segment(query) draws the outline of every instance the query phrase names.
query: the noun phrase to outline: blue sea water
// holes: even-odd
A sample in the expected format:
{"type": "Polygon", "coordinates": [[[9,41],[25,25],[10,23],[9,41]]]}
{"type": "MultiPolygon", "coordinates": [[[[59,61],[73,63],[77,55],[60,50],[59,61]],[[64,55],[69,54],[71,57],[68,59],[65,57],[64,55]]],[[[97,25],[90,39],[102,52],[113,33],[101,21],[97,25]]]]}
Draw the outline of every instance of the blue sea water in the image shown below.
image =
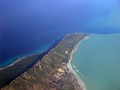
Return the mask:
{"type": "Polygon", "coordinates": [[[120,31],[120,22],[119,24],[120,18],[120,7],[119,0],[67,0],[45,0],[34,0],[36,1],[30,0],[18,0],[20,1],[12,0],[0,0],[0,67],[2,67],[6,66],[15,61],[15,59],[28,54],[31,53],[31,54],[36,52],[42,52],[48,48],[51,44],[52,43],[59,38],[60,38],[67,34],[72,32],[91,33],[104,34],[115,33],[119,33],[120,31]]]}
{"type": "Polygon", "coordinates": [[[102,35],[98,35],[92,34],[90,38],[86,40],[83,40],[81,44],[80,44],[78,48],[73,55],[73,58],[71,63],[73,67],[73,68],[80,77],[85,84],[87,89],[88,90],[120,90],[120,56],[120,44],[119,40],[120,38],[120,34],[116,34],[102,35]]]}
{"type": "Polygon", "coordinates": [[[54,42],[69,33],[75,32],[92,34],[92,36],[90,39],[84,41],[78,48],[73,57],[72,63],[80,70],[78,74],[86,85],[88,90],[119,90],[119,80],[120,76],[119,71],[119,58],[118,54],[120,53],[119,46],[119,34],[109,35],[106,34],[120,33],[120,0],[33,0],[0,0],[0,67],[5,67],[12,63],[18,58],[29,55],[29,54],[40,53],[44,51],[49,48],[52,44],[54,42]],[[99,51],[99,54],[94,52],[99,51]],[[82,56],[79,57],[80,52],[82,56]],[[94,34],[101,34],[99,35],[93,35],[94,34]],[[78,59],[81,61],[78,63],[78,59]],[[107,56],[106,53],[109,55],[111,56],[107,56]],[[108,71],[108,73],[104,73],[108,71]],[[81,48],[79,48],[82,47],[82,51],[81,48]],[[106,42],[107,39],[107,44],[106,42]]]}
{"type": "MultiPolygon", "coordinates": [[[[120,4],[119,0],[33,0],[16,0],[0,0],[0,67],[4,67],[7,66],[12,63],[18,58],[31,54],[43,52],[44,51],[55,41],[69,33],[75,32],[84,33],[108,34],[113,33],[119,33],[120,31],[120,4]]],[[[107,89],[105,90],[109,90],[111,89],[107,89]]],[[[113,90],[117,90],[119,89],[115,89],[113,90]]]]}

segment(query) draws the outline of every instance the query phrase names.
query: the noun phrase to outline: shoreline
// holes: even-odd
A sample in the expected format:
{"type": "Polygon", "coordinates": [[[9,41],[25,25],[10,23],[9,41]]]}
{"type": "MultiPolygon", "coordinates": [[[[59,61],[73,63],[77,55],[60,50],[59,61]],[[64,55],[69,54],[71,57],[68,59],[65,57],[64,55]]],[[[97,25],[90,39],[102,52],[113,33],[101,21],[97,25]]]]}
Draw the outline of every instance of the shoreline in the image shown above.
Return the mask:
{"type": "MultiPolygon", "coordinates": [[[[34,67],[28,67],[29,66],[23,65],[26,63],[27,65],[26,59],[29,61],[30,57],[28,55],[28,59],[27,58],[27,57],[23,57],[16,59],[16,61],[8,66],[2,69],[7,69],[6,74],[7,77],[6,78],[12,75],[12,77],[14,77],[17,79],[13,79],[13,81],[10,80],[11,84],[5,89],[8,90],[8,88],[14,88],[14,90],[19,89],[21,89],[18,87],[22,87],[21,80],[23,78],[18,78],[21,77],[22,77],[26,79],[23,83],[32,79],[33,77],[33,75],[31,75],[33,72],[34,71],[36,75],[35,74],[34,78],[38,78],[41,77],[39,80],[35,79],[35,81],[41,80],[41,78],[49,78],[47,79],[50,79],[46,81],[46,79],[45,80],[46,83],[49,83],[47,84],[47,85],[51,84],[51,81],[52,80],[53,82],[51,88],[65,88],[61,86],[60,86],[59,80],[61,80],[61,84],[62,86],[62,81],[64,86],[64,84],[70,87],[68,87],[68,89],[73,88],[76,90],[86,90],[85,87],[85,85],[75,71],[72,69],[71,64],[72,56],[75,51],[80,43],[81,43],[81,41],[87,38],[88,38],[89,35],[84,34],[80,34],[72,33],[74,34],[69,34],[71,35],[63,38],[62,38],[61,42],[57,43],[55,46],[50,48],[50,49],[43,53],[41,58],[42,62],[38,62],[39,56],[34,63],[34,67]],[[63,67],[63,70],[66,70],[66,73],[61,74],[57,73],[57,76],[52,74],[56,71],[57,66],[59,68],[60,63],[62,66],[62,63],[64,64],[66,68],[63,67]],[[24,66],[22,70],[25,68],[24,74],[21,75],[16,69],[16,74],[19,74],[17,75],[13,74],[14,72],[14,68],[18,67],[20,66],[24,66]],[[15,84],[16,82],[20,82],[20,83],[17,87],[15,84]],[[64,53],[68,50],[69,50],[69,53],[67,54],[64,53]],[[60,53],[60,55],[56,55],[56,52],[60,53]],[[54,70],[50,72],[47,70],[50,70],[52,69],[54,70]],[[63,78],[62,74],[63,75],[68,75],[63,78]],[[64,81],[71,82],[69,83],[65,83],[64,81]],[[49,62],[54,65],[55,66],[50,65],[49,62]],[[63,55],[68,55],[65,57],[63,57],[63,55]],[[40,73],[44,73],[45,71],[45,75],[44,75],[40,73]],[[53,78],[48,77],[50,76],[53,76],[53,78]],[[58,60],[56,63],[55,60],[58,59],[58,60]],[[16,66],[17,67],[12,67],[12,66],[16,66]],[[26,70],[26,68],[27,66],[28,68],[26,70]],[[29,72],[28,69],[31,70],[29,72]],[[53,56],[55,59],[52,58],[53,56]],[[61,62],[61,60],[62,60],[64,61],[61,62]],[[42,72],[38,72],[41,71],[42,69],[42,72]],[[13,73],[9,72],[12,71],[13,73]],[[25,60],[25,63],[23,62],[25,60]],[[48,61],[48,63],[45,62],[48,61]],[[21,63],[20,64],[20,65],[17,64],[21,63]],[[61,51],[58,50],[60,49],[61,51]],[[49,65],[49,69],[48,67],[49,65]],[[64,46],[65,45],[67,46],[64,46]],[[52,57],[51,56],[52,54],[52,57]],[[44,57],[46,58],[43,58],[44,57]],[[10,68],[10,71],[9,69],[10,68]],[[46,72],[47,71],[49,72],[46,72]],[[55,78],[57,79],[54,79],[55,78]]],[[[44,85],[44,87],[42,83],[42,87],[40,88],[46,89],[46,85],[44,85]]],[[[30,81],[31,82],[34,84],[32,85],[37,84],[33,81],[30,81]]],[[[3,83],[1,87],[5,86],[7,86],[3,83]]],[[[34,61],[36,57],[33,57],[32,60],[34,61]]],[[[8,81],[8,79],[5,79],[4,82],[8,81]]],[[[30,82],[26,83],[26,86],[30,84],[28,83],[30,82]]],[[[35,54],[30,55],[30,56],[34,56],[35,54]]],[[[23,73],[23,71],[20,71],[20,73],[23,73]]],[[[38,56],[39,53],[37,53],[37,57],[38,56]]],[[[59,72],[61,73],[61,68],[59,72]]],[[[25,88],[27,89],[27,87],[23,87],[25,88]]],[[[29,64],[31,63],[27,63],[29,64]]],[[[2,77],[4,77],[3,75],[2,77]]],[[[28,89],[29,90],[29,87],[28,89]]]]}
{"type": "Polygon", "coordinates": [[[71,63],[69,63],[68,66],[69,70],[70,68],[71,73],[73,73],[76,79],[82,90],[87,90],[85,84],[84,83],[76,73],[73,69],[71,65],[71,63]]]}
{"type": "Polygon", "coordinates": [[[74,48],[71,53],[70,55],[70,59],[68,61],[69,64],[71,62],[73,53],[77,50],[78,46],[80,45],[83,40],[89,39],[91,35],[90,35],[88,36],[87,36],[83,39],[80,41],[79,42],[74,48]]]}
{"type": "MultiPolygon", "coordinates": [[[[73,69],[70,62],[71,62],[73,53],[77,50],[78,46],[80,45],[82,41],[89,38],[91,36],[89,35],[83,38],[83,39],[78,42],[78,44],[76,44],[72,51],[70,55],[70,57],[68,61],[67,66],[70,70],[71,72],[75,77],[75,78],[77,81],[81,89],[82,90],[86,90],[86,87],[82,80],[80,78],[73,69]]],[[[35,53],[37,54],[33,54],[26,56],[24,56],[15,60],[14,62],[7,66],[2,68],[0,68],[0,72],[1,71],[14,65],[19,62],[25,58],[29,57],[30,56],[41,54],[42,53],[35,53]]]]}
{"type": "Polygon", "coordinates": [[[91,35],[90,35],[88,36],[87,36],[83,39],[75,46],[70,55],[70,58],[67,65],[71,72],[72,73],[74,74],[76,79],[77,79],[77,81],[79,84],[82,90],[87,90],[85,84],[84,83],[76,73],[73,69],[71,65],[72,56],[75,51],[76,51],[78,47],[81,43],[83,40],[90,38],[91,35]]]}
{"type": "MultiPolygon", "coordinates": [[[[25,58],[31,56],[40,54],[42,53],[36,53],[34,54],[33,54],[26,56],[21,57],[17,59],[12,63],[7,66],[0,68],[0,72],[1,71],[11,66],[12,66],[20,61],[25,58]]],[[[78,46],[77,44],[73,50],[72,50],[69,61],[67,62],[70,63],[71,62],[73,53],[77,50],[77,48],[81,42],[81,40],[78,44],[78,46]]],[[[87,36],[82,40],[84,40],[90,37],[91,35],[87,36]]],[[[65,38],[67,36],[66,34],[65,38]]],[[[58,44],[59,44],[59,43],[58,42],[58,44]]],[[[45,51],[46,51],[46,50],[45,49],[45,51]]]]}
{"type": "Polygon", "coordinates": [[[16,59],[10,64],[4,67],[1,67],[0,70],[1,71],[7,68],[12,66],[20,61],[25,58],[35,55],[39,55],[46,52],[50,51],[51,49],[56,47],[57,43],[58,45],[59,43],[63,38],[61,40],[61,38],[57,40],[44,51],[42,52],[38,52],[36,53],[23,56],[20,57],[16,59]]]}
{"type": "Polygon", "coordinates": [[[7,66],[6,66],[2,68],[0,68],[0,72],[1,71],[14,65],[19,62],[23,59],[34,55],[38,55],[40,53],[35,53],[37,54],[33,54],[26,56],[24,56],[15,60],[15,61],[7,66]]]}

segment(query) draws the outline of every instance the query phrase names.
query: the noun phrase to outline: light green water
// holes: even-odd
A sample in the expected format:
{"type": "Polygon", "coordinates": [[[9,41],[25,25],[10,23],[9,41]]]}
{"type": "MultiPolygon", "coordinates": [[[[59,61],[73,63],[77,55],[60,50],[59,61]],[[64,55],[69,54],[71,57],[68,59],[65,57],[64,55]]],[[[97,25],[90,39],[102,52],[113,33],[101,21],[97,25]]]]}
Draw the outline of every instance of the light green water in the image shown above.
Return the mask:
{"type": "Polygon", "coordinates": [[[74,51],[73,58],[71,63],[73,67],[73,68],[80,77],[85,84],[86,84],[87,90],[120,90],[120,34],[110,34],[108,35],[91,35],[91,37],[89,39],[83,40],[81,44],[80,44],[75,52],[74,51]]]}

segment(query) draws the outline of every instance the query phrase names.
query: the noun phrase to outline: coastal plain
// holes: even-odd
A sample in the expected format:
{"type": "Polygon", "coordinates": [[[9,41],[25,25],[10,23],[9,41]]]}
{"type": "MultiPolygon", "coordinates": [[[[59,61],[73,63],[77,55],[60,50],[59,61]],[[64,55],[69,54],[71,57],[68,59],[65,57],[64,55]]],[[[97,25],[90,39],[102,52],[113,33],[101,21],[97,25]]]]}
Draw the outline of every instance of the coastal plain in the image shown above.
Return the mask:
{"type": "MultiPolygon", "coordinates": [[[[53,48],[49,51],[30,68],[24,72],[19,73],[19,76],[15,77],[17,78],[11,79],[11,80],[9,84],[3,85],[6,87],[1,87],[1,90],[83,90],[83,84],[82,86],[80,82],[79,84],[79,78],[76,78],[76,76],[71,70],[68,64],[69,64],[71,60],[71,56],[76,48],[76,47],[79,43],[82,40],[86,37],[90,36],[89,35],[83,34],[72,33],[72,34],[67,35],[53,48]]],[[[17,70],[16,66],[15,65],[19,63],[20,63],[20,61],[16,63],[12,66],[14,67],[13,72],[14,73],[9,73],[10,75],[15,74],[14,71],[14,69],[17,70]]],[[[38,55],[33,55],[32,57],[34,58],[34,56],[37,58],[39,57],[39,53],[38,55]]],[[[21,66],[21,67],[25,65],[25,63],[21,66]]],[[[5,72],[6,76],[8,72],[5,72]]],[[[0,72],[5,70],[4,69],[0,71],[0,72]]],[[[32,58],[28,58],[28,60],[30,59],[32,58]]],[[[34,62],[35,59],[33,59],[34,62]]],[[[6,67],[9,68],[11,67],[6,67]]],[[[4,78],[3,81],[5,80],[4,78]]],[[[2,81],[1,82],[2,84],[2,81]]]]}

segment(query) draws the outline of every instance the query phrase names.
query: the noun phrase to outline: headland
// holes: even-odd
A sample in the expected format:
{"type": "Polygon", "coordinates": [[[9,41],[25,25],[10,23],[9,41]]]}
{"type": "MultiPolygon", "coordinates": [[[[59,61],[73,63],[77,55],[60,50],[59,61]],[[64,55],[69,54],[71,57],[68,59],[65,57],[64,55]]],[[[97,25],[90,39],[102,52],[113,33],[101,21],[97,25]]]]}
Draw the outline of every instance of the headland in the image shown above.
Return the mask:
{"type": "MultiPolygon", "coordinates": [[[[84,39],[90,35],[82,34],[73,33],[66,36],[53,48],[42,58],[37,61],[33,67],[29,68],[30,69],[24,72],[13,80],[7,85],[0,90],[85,90],[80,80],[79,79],[72,70],[69,66],[70,60],[71,62],[72,55],[76,49],[78,44],[84,39]]],[[[11,65],[14,66],[15,64],[11,65]]],[[[16,62],[19,63],[19,62],[20,61],[16,62]]],[[[15,69],[17,69],[16,67],[15,69]]]]}

